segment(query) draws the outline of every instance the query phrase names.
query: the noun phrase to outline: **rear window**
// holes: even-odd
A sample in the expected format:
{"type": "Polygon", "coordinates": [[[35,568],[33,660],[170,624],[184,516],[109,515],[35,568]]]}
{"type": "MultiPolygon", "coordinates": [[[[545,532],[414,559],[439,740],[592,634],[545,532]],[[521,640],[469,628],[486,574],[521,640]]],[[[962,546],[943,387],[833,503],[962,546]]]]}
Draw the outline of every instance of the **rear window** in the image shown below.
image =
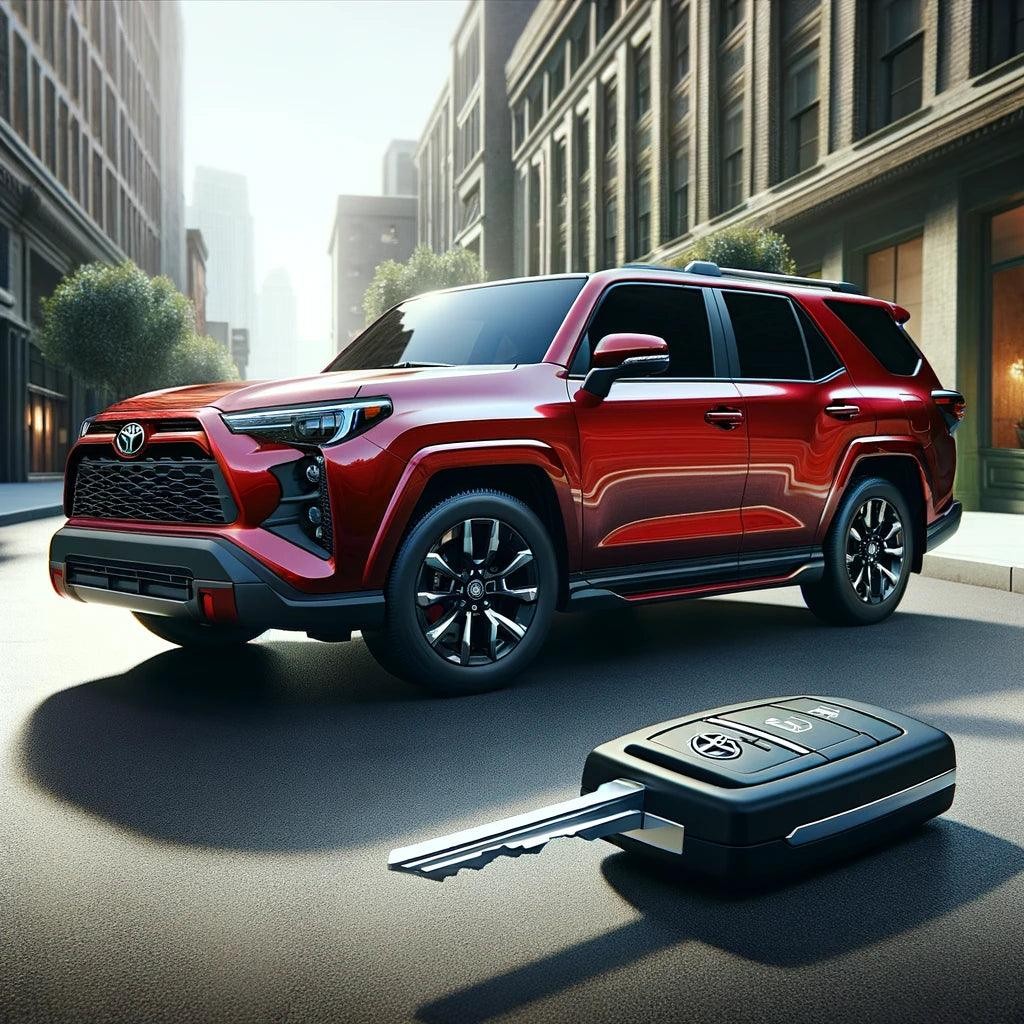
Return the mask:
{"type": "Polygon", "coordinates": [[[541,362],[554,336],[584,284],[585,277],[516,282],[426,295],[401,303],[372,324],[335,358],[326,371],[374,369],[403,365],[474,365],[529,364],[541,362]]]}
{"type": "Polygon", "coordinates": [[[825,300],[830,309],[890,373],[906,376],[913,375],[919,367],[920,357],[903,328],[898,325],[886,309],[879,306],[836,300],[825,300]]]}

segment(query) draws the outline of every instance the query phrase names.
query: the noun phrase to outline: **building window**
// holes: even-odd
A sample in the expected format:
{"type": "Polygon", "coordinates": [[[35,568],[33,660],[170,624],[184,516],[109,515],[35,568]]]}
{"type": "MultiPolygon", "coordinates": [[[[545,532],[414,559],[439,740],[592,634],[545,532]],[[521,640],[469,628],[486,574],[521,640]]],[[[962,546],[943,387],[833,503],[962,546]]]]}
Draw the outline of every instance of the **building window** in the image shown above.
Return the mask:
{"type": "Polygon", "coordinates": [[[557,58],[553,61],[549,74],[549,99],[552,103],[562,92],[565,84],[565,69],[564,48],[559,47],[557,58]]]}
{"type": "Polygon", "coordinates": [[[602,247],[603,266],[612,267],[618,263],[617,250],[617,240],[618,205],[616,196],[613,192],[606,195],[604,207],[604,225],[602,247]]]}
{"type": "Polygon", "coordinates": [[[542,223],[541,184],[540,166],[535,165],[530,169],[529,180],[529,246],[527,272],[528,277],[540,274],[540,240],[542,223]]]}
{"type": "Polygon", "coordinates": [[[727,104],[722,111],[720,137],[720,153],[719,208],[721,212],[731,209],[743,201],[743,111],[742,98],[738,97],[727,104]]]}
{"type": "Polygon", "coordinates": [[[528,108],[528,116],[527,133],[532,133],[543,116],[543,91],[539,82],[534,84],[527,98],[528,108]]]}
{"type": "Polygon", "coordinates": [[[465,104],[478,79],[480,70],[480,46],[479,23],[473,28],[465,44],[458,53],[456,61],[455,78],[455,109],[456,113],[460,112],[465,104]]]}
{"type": "MultiPolygon", "coordinates": [[[[480,189],[477,185],[471,192],[462,199],[461,206],[461,217],[460,230],[465,230],[474,225],[480,217],[480,189]]],[[[398,244],[399,240],[396,227],[391,225],[392,238],[382,238],[382,241],[387,241],[393,244],[398,244]]]]}
{"type": "Polygon", "coordinates": [[[618,111],[616,82],[612,81],[606,85],[604,94],[603,111],[604,132],[603,139],[606,154],[616,149],[618,140],[618,111]]]}
{"type": "Polygon", "coordinates": [[[783,177],[789,177],[814,166],[817,162],[819,151],[819,66],[817,41],[812,47],[786,60],[784,75],[785,114],[783,148],[783,177]]]}
{"type": "Polygon", "coordinates": [[[723,40],[733,32],[742,22],[744,18],[745,0],[719,0],[719,39],[723,40]]]}
{"type": "Polygon", "coordinates": [[[649,166],[643,168],[637,175],[634,190],[634,257],[642,257],[650,251],[651,247],[651,172],[649,166]]]}
{"type": "Polygon", "coordinates": [[[597,0],[597,36],[599,40],[603,38],[611,28],[617,18],[618,10],[619,0],[597,0]]]}
{"type": "Polygon", "coordinates": [[[567,181],[566,142],[562,140],[554,145],[552,172],[553,214],[552,236],[551,240],[552,256],[551,272],[559,273],[568,270],[566,263],[567,245],[566,233],[567,227],[567,181]]]}
{"type": "Polygon", "coordinates": [[[516,106],[513,115],[513,149],[517,148],[521,145],[525,138],[525,101],[520,101],[516,106]]]}
{"type": "Polygon", "coordinates": [[[634,67],[634,94],[635,108],[634,115],[637,120],[644,118],[651,111],[651,64],[649,47],[645,47],[636,56],[634,67]]]}
{"type": "Polygon", "coordinates": [[[991,404],[991,446],[997,448],[1024,448],[1024,204],[991,217],[989,251],[991,310],[990,384],[991,404]]]}
{"type": "Polygon", "coordinates": [[[10,286],[10,271],[9,258],[10,254],[9,237],[9,231],[5,225],[0,224],[0,288],[8,289],[10,286]]]}
{"type": "Polygon", "coordinates": [[[476,156],[480,147],[480,105],[478,101],[473,104],[465,118],[458,127],[456,133],[455,174],[460,174],[476,156]]]}
{"type": "Polygon", "coordinates": [[[571,74],[575,74],[585,61],[589,53],[589,8],[584,6],[570,30],[570,62],[571,74]]]}
{"type": "Polygon", "coordinates": [[[591,185],[590,140],[590,119],[588,114],[582,114],[577,122],[575,135],[576,227],[575,250],[575,270],[586,271],[590,268],[591,216],[590,191],[591,185]]]}
{"type": "Polygon", "coordinates": [[[13,34],[13,123],[16,133],[27,142],[29,133],[29,101],[27,49],[25,42],[17,32],[13,34]]]}
{"type": "Polygon", "coordinates": [[[689,169],[689,156],[688,147],[685,142],[679,141],[675,143],[670,157],[669,176],[669,238],[676,238],[688,232],[689,169]]]}
{"type": "Polygon", "coordinates": [[[868,30],[870,62],[868,78],[869,106],[868,131],[874,131],[918,109],[922,101],[923,61],[923,33],[920,14],[920,0],[873,0],[869,9],[868,30]]]}
{"type": "Polygon", "coordinates": [[[979,25],[979,35],[982,41],[983,61],[981,70],[997,66],[1017,55],[1024,53],[1024,0],[976,0],[979,25]]]}
{"type": "Polygon", "coordinates": [[[671,84],[678,85],[690,73],[690,30],[689,25],[690,9],[688,4],[676,1],[671,11],[670,38],[671,84]]]}
{"type": "Polygon", "coordinates": [[[915,328],[919,329],[922,306],[922,262],[923,236],[918,235],[902,243],[873,251],[867,255],[866,280],[868,294],[899,304],[908,310],[911,315],[908,326],[909,333],[913,336],[915,328]]]}

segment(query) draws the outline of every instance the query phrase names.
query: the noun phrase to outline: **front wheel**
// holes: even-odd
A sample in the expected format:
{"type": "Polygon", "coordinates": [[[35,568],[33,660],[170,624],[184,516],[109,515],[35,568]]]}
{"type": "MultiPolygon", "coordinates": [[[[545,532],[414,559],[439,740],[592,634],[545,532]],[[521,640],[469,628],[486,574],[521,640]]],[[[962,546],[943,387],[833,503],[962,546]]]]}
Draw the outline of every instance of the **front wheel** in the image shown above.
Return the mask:
{"type": "Polygon", "coordinates": [[[877,623],[888,617],[902,601],[913,563],[915,538],[909,506],[903,494],[892,483],[880,478],[871,478],[858,483],[844,499],[835,516],[824,545],[825,569],[821,581],[801,587],[808,608],[822,620],[834,625],[863,625],[877,623]]]}
{"type": "Polygon", "coordinates": [[[244,644],[260,635],[262,630],[239,626],[211,624],[183,618],[169,617],[133,612],[134,617],[149,631],[164,640],[184,648],[215,650],[244,644]]]}
{"type": "Polygon", "coordinates": [[[558,584],[557,560],[549,535],[535,513],[522,501],[501,492],[482,490],[460,494],[443,501],[414,524],[395,560],[386,587],[386,622],[382,631],[363,635],[370,650],[387,670],[436,692],[451,695],[477,693],[501,687],[528,665],[545,641],[555,604],[558,584]]]}

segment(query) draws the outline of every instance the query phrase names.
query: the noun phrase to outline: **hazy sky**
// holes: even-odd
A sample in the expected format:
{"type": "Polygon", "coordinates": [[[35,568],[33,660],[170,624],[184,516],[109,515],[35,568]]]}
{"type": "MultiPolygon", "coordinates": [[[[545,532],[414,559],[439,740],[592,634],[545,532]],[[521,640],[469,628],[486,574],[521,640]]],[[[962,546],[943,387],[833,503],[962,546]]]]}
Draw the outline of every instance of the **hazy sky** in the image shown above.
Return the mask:
{"type": "Polygon", "coordinates": [[[189,202],[195,166],[202,164],[239,172],[248,176],[255,241],[256,291],[269,271],[280,264],[288,269],[298,299],[300,339],[322,342],[325,355],[330,332],[329,262],[327,254],[335,197],[340,193],[380,194],[382,154],[391,138],[417,138],[446,78],[450,42],[466,0],[187,0],[183,3],[185,35],[185,193],[189,202]]]}

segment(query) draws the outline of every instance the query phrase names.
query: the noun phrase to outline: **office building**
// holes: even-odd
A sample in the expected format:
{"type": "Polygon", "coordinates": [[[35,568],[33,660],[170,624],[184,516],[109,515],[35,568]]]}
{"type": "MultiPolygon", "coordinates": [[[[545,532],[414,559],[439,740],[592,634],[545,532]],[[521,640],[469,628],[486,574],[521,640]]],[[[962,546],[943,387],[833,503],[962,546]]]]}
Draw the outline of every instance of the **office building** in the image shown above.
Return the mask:
{"type": "Polygon", "coordinates": [[[383,194],[389,196],[417,196],[417,174],[415,162],[417,140],[393,140],[387,148],[383,161],[383,194]]]}
{"type": "Polygon", "coordinates": [[[514,3],[493,3],[471,0],[452,41],[449,77],[429,118],[417,150],[420,201],[418,242],[440,253],[456,245],[476,253],[487,278],[509,277],[512,271],[512,172],[510,158],[510,116],[506,93],[505,63],[536,5],[535,0],[520,0],[514,3]]]}
{"type": "Polygon", "coordinates": [[[200,335],[207,334],[206,303],[206,262],[209,254],[200,230],[191,228],[186,231],[186,286],[185,293],[192,301],[195,311],[196,332],[200,335]]]}
{"type": "MultiPolygon", "coordinates": [[[[786,235],[802,274],[848,279],[911,310],[909,329],[946,385],[964,391],[971,409],[959,434],[958,492],[969,508],[1024,512],[1024,235],[1024,21],[1021,4],[1002,0],[790,0],[774,3],[745,0],[579,0],[538,4],[506,66],[515,184],[514,270],[525,274],[594,268],[677,256],[702,234],[734,224],[769,224],[786,235]]],[[[421,193],[430,180],[421,161],[421,193]]]]}
{"type": "Polygon", "coordinates": [[[185,240],[166,237],[183,232],[176,181],[181,179],[180,135],[168,127],[180,123],[180,13],[177,0],[157,4],[100,2],[61,3],[0,0],[0,482],[61,473],[68,446],[81,420],[104,400],[46,361],[30,337],[40,322],[40,303],[69,271],[84,262],[133,260],[151,275],[166,270],[180,282],[183,269],[176,262],[185,240]]]}
{"type": "Polygon", "coordinates": [[[307,365],[299,356],[297,334],[297,300],[287,269],[280,267],[271,271],[263,282],[258,299],[258,325],[259,349],[251,354],[251,376],[255,379],[270,379],[291,377],[303,372],[315,372],[320,366],[307,365]]]}

